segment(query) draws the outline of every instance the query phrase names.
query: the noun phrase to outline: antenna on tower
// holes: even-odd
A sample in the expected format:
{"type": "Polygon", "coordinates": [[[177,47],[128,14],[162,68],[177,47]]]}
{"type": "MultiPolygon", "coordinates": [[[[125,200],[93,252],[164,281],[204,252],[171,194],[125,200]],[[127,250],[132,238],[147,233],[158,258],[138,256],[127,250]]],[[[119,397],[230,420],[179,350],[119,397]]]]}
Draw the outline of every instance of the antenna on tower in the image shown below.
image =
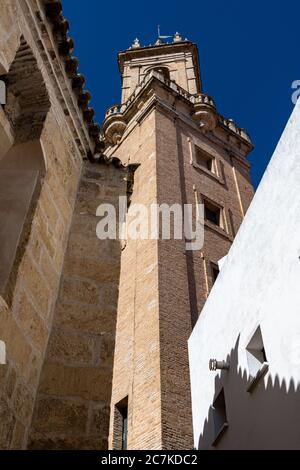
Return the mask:
{"type": "Polygon", "coordinates": [[[157,26],[158,34],[158,40],[162,39],[166,39],[174,37],[173,36],[167,35],[168,36],[164,35],[161,35],[160,29],[160,25],[157,26]]]}

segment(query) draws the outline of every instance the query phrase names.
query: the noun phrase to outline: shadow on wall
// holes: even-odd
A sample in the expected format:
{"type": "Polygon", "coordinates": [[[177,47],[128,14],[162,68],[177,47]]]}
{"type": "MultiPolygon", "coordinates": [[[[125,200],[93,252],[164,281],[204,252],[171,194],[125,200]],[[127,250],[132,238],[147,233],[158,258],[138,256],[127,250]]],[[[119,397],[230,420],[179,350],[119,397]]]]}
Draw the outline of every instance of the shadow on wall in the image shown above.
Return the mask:
{"type": "MultiPolygon", "coordinates": [[[[238,368],[238,351],[239,339],[227,360],[230,364],[229,371],[223,370],[220,376],[218,375],[215,380],[215,393],[213,403],[210,409],[198,442],[198,450],[266,450],[277,449],[283,450],[288,449],[293,450],[300,449],[300,387],[291,380],[288,385],[285,380],[280,381],[279,376],[273,377],[269,376],[266,383],[262,373],[257,381],[251,381],[246,372],[238,368]]],[[[267,372],[267,365],[263,371],[267,372]]]]}
{"type": "Polygon", "coordinates": [[[41,140],[44,124],[51,106],[49,95],[41,72],[31,49],[22,35],[20,39],[20,44],[5,80],[7,88],[7,98],[5,108],[0,107],[0,260],[0,294],[4,299],[7,305],[11,308],[13,301],[15,284],[17,280],[18,270],[22,260],[32,228],[33,217],[37,207],[46,170],[46,165],[41,140]]]}

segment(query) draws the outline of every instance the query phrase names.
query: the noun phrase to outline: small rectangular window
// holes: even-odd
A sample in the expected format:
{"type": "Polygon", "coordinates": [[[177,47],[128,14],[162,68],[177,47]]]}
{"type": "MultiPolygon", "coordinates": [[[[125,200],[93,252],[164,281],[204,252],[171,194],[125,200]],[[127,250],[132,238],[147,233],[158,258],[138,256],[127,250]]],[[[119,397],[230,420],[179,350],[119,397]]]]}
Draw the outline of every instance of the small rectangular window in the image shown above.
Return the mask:
{"type": "Polygon", "coordinates": [[[214,158],[199,148],[195,146],[195,152],[196,164],[205,169],[213,173],[215,173],[215,165],[214,158]]]}
{"type": "Polygon", "coordinates": [[[214,284],[215,283],[219,275],[220,271],[218,265],[214,263],[211,263],[211,268],[212,284],[214,284]]]}
{"type": "Polygon", "coordinates": [[[256,330],[246,348],[247,359],[250,377],[250,382],[248,387],[248,391],[251,392],[260,379],[260,378],[264,376],[268,369],[268,363],[262,335],[260,325],[256,330]]]}
{"type": "Polygon", "coordinates": [[[220,226],[221,226],[221,209],[218,207],[207,201],[204,201],[204,213],[205,219],[215,225],[220,226]]]}
{"type": "Polygon", "coordinates": [[[219,441],[223,434],[228,427],[226,407],[224,389],[222,389],[215,400],[212,407],[214,427],[214,440],[213,445],[215,446],[219,441]]]}
{"type": "Polygon", "coordinates": [[[128,423],[128,396],[121,401],[115,405],[114,416],[113,442],[113,450],[127,450],[128,423]]]}

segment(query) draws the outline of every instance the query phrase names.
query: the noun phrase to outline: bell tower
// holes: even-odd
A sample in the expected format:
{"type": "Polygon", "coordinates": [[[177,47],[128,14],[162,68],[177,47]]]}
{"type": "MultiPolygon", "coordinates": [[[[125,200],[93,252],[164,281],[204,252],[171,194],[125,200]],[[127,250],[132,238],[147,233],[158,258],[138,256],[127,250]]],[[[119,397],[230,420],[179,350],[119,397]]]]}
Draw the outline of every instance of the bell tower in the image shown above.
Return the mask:
{"type": "Polygon", "coordinates": [[[136,39],[130,49],[119,54],[119,65],[122,78],[122,103],[107,110],[103,126],[107,158],[120,158],[124,165],[137,164],[131,201],[149,208],[151,204],[181,205],[203,203],[205,216],[205,236],[203,249],[187,252],[185,239],[128,239],[122,250],[111,406],[110,449],[193,449],[188,351],[187,341],[219,272],[218,261],[226,256],[252,198],[253,194],[246,157],[252,149],[252,144],[246,132],[229,119],[219,114],[213,99],[202,92],[197,46],[176,33],[172,42],[167,44],[159,38],[155,45],[144,47],[136,39]]]}
{"type": "Polygon", "coordinates": [[[166,44],[160,38],[156,41],[155,45],[141,48],[138,38],[134,41],[130,49],[119,54],[119,67],[122,78],[122,103],[126,103],[127,100],[148,73],[151,69],[163,72],[167,78],[175,82],[185,90],[192,94],[200,93],[201,89],[200,70],[198,60],[198,53],[196,45],[187,41],[183,41],[179,33],[175,33],[172,44],[166,44]]]}

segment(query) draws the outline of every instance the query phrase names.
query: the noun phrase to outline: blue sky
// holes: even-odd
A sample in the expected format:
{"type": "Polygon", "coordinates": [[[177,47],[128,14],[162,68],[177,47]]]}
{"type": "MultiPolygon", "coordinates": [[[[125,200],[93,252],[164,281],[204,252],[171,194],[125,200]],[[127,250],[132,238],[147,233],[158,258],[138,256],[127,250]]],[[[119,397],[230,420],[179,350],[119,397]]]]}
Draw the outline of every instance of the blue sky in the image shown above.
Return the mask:
{"type": "Polygon", "coordinates": [[[187,1],[169,0],[133,1],[63,0],[63,14],[71,23],[70,35],[74,38],[76,46],[74,54],[79,58],[80,70],[87,78],[86,87],[91,91],[97,120],[101,123],[106,108],[120,102],[121,85],[117,63],[117,52],[129,47],[136,36],[144,46],[155,42],[157,34],[157,25],[161,24],[161,34],[171,35],[177,31],[197,44],[199,49],[203,90],[214,98],[219,112],[228,118],[234,119],[240,127],[245,127],[256,146],[249,159],[252,165],[252,178],[254,186],[258,185],[293,108],[291,83],[295,80],[300,80],[300,55],[298,45],[300,41],[300,1],[287,0],[257,1],[219,0],[209,1],[193,0],[187,1]]]}

